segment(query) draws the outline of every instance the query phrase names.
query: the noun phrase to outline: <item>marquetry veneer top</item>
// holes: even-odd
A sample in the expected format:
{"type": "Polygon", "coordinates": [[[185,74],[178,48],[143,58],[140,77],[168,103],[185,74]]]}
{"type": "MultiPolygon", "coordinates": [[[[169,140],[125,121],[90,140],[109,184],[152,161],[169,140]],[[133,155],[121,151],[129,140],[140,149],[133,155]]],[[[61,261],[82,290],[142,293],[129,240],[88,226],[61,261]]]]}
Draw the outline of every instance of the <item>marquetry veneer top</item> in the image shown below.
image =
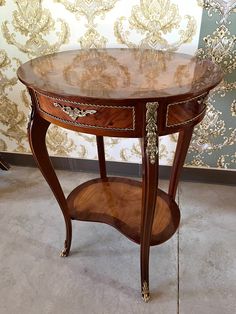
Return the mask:
{"type": "Polygon", "coordinates": [[[201,94],[208,91],[219,83],[222,78],[221,70],[209,60],[201,61],[192,56],[176,53],[162,52],[154,50],[144,49],[125,49],[115,48],[113,49],[105,49],[73,50],[56,53],[40,57],[29,61],[21,66],[18,71],[18,75],[21,81],[28,86],[41,92],[64,96],[76,96],[104,99],[151,99],[181,95],[189,97],[201,94]]]}

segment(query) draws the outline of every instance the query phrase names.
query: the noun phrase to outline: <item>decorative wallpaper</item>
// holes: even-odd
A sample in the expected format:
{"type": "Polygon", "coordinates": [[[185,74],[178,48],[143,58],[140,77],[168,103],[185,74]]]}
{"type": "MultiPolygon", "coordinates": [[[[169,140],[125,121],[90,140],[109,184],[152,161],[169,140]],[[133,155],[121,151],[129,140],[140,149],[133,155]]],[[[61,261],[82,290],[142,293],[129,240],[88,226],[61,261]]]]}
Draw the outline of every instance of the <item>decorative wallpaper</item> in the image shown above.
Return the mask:
{"type": "MultiPolygon", "coordinates": [[[[16,71],[19,65],[34,57],[58,51],[79,48],[121,47],[143,47],[183,52],[190,54],[197,54],[203,58],[209,57],[224,68],[225,78],[221,85],[212,92],[208,100],[208,111],[205,119],[195,130],[186,164],[195,167],[206,167],[236,169],[236,131],[235,127],[236,117],[236,74],[235,32],[236,26],[236,1],[216,0],[190,0],[186,1],[170,0],[64,0],[0,0],[0,23],[1,27],[0,38],[0,151],[30,153],[26,131],[30,102],[29,97],[24,87],[16,78],[16,71]]],[[[47,142],[50,155],[67,157],[97,159],[96,145],[94,136],[65,130],[55,126],[50,126],[47,136],[47,142]]],[[[107,160],[131,162],[141,162],[141,157],[138,139],[105,138],[107,160]]],[[[171,165],[177,138],[177,134],[160,139],[160,164],[171,165]]]]}
{"type": "Polygon", "coordinates": [[[199,5],[204,8],[199,42],[199,47],[197,54],[202,58],[210,58],[216,63],[220,65],[224,71],[225,75],[223,82],[213,91],[207,101],[208,107],[206,116],[204,120],[200,125],[196,127],[186,163],[188,165],[202,167],[214,167],[226,169],[228,168],[232,169],[236,168],[236,97],[236,9],[236,0],[232,1],[218,0],[198,0],[199,5]]]}

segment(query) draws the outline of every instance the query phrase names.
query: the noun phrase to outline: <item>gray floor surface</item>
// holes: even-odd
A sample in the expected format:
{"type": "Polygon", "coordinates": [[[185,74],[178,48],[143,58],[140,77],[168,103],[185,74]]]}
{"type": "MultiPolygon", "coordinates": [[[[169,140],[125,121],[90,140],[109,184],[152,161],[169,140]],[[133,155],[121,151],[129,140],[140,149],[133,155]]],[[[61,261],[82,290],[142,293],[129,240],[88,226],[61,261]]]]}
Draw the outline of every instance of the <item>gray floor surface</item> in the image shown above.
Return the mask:
{"type": "MultiPolygon", "coordinates": [[[[73,239],[71,255],[67,258],[60,258],[59,253],[64,241],[64,224],[60,210],[48,186],[37,169],[21,167],[12,167],[8,172],[0,171],[0,314],[45,314],[49,313],[66,314],[116,314],[140,313],[175,314],[232,314],[236,312],[236,187],[195,183],[180,183],[177,200],[180,207],[182,216],[179,232],[167,242],[151,249],[150,276],[151,301],[146,304],[140,299],[139,284],[139,246],[131,242],[113,228],[104,224],[85,222],[73,222],[73,239]]],[[[57,171],[66,195],[80,183],[95,177],[95,175],[65,171],[57,171]]],[[[166,189],[168,182],[162,181],[161,186],[166,189]]]]}

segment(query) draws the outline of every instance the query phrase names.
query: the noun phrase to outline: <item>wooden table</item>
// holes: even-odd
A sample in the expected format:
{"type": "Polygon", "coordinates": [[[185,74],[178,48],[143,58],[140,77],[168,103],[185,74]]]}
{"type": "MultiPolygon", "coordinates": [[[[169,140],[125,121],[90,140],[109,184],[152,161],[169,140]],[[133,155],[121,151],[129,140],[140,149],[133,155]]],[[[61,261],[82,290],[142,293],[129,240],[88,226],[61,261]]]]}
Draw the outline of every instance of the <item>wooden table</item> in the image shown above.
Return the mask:
{"type": "Polygon", "coordinates": [[[146,303],[149,299],[149,256],[150,246],[161,244],[170,238],[177,230],[180,219],[180,210],[174,199],[180,174],[190,142],[194,126],[203,119],[206,109],[204,101],[208,94],[222,79],[222,74],[219,68],[208,60],[201,61],[188,55],[141,49],[92,49],[68,51],[40,57],[23,64],[18,71],[18,77],[27,87],[32,99],[32,111],[28,128],[29,142],[35,159],[56,198],[64,216],[66,231],[65,246],[60,256],[68,256],[71,247],[72,229],[71,220],[79,220],[101,222],[111,225],[131,240],[140,245],[141,259],[141,294],[146,303]],[[66,199],[49,158],[45,142],[45,136],[50,123],[72,130],[96,135],[100,172],[100,178],[88,181],[74,189],[66,199]],[[134,138],[141,138],[143,176],[141,182],[125,178],[108,177],[106,171],[103,136],[134,138]],[[158,136],[179,132],[178,141],[171,174],[168,194],[158,188],[158,136]]]}

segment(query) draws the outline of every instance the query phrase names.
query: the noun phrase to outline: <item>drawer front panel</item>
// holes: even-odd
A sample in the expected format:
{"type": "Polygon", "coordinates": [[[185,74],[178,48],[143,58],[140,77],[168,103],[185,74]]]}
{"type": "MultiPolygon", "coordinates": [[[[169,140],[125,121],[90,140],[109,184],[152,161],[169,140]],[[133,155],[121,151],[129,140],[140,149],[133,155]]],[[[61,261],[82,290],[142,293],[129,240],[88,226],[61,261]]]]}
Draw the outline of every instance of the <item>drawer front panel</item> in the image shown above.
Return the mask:
{"type": "Polygon", "coordinates": [[[89,104],[81,103],[72,101],[68,101],[64,99],[59,98],[55,98],[37,93],[36,92],[36,96],[38,101],[39,110],[46,114],[56,119],[64,122],[70,124],[80,126],[86,128],[99,128],[103,129],[112,130],[135,131],[135,108],[132,106],[113,106],[89,104]]]}
{"type": "Polygon", "coordinates": [[[167,128],[185,125],[194,121],[204,114],[206,107],[205,102],[206,94],[197,97],[189,100],[190,101],[183,101],[175,103],[169,104],[167,107],[166,126],[167,128]]]}

